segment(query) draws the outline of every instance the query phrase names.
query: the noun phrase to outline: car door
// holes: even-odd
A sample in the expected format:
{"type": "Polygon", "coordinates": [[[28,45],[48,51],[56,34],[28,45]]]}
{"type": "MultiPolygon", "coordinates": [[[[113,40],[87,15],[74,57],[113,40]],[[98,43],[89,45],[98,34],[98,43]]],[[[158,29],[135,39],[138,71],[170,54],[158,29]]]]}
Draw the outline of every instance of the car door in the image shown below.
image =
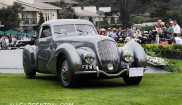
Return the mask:
{"type": "Polygon", "coordinates": [[[51,27],[49,25],[45,25],[40,28],[39,37],[37,41],[38,51],[38,58],[39,72],[46,73],[48,73],[47,68],[47,64],[51,57],[53,52],[53,46],[54,40],[53,42],[51,27]]]}

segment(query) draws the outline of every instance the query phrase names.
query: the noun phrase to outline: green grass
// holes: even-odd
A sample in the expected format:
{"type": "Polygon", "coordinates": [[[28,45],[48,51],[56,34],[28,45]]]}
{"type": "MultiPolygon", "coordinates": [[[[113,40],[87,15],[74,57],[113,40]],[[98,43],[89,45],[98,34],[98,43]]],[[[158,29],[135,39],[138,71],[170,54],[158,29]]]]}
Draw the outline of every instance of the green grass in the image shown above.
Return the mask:
{"type": "Polygon", "coordinates": [[[24,74],[0,74],[0,105],[10,105],[10,103],[68,103],[73,103],[73,105],[182,105],[182,73],[169,73],[165,74],[145,74],[144,78],[139,86],[126,86],[121,78],[114,79],[108,80],[86,81],[82,81],[79,88],[72,89],[68,89],[61,87],[57,78],[53,76],[49,75],[38,75],[36,79],[26,79],[24,74]]]}

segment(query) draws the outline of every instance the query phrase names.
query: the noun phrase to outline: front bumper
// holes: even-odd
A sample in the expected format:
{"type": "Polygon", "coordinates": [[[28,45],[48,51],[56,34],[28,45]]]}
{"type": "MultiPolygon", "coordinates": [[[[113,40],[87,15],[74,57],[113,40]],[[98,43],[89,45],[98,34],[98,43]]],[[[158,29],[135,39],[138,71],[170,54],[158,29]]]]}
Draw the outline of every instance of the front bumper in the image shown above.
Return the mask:
{"type": "MultiPolygon", "coordinates": [[[[76,71],[75,74],[97,74],[97,76],[98,78],[100,74],[103,74],[109,77],[116,77],[121,75],[126,72],[129,76],[130,73],[128,72],[131,71],[131,70],[136,68],[131,68],[127,67],[127,69],[123,69],[123,70],[115,74],[110,74],[102,70],[99,70],[98,66],[97,69],[94,71],[76,71]]],[[[148,68],[142,68],[144,67],[141,68],[139,69],[143,71],[143,72],[148,68]]],[[[134,77],[133,75],[132,77],[134,77]]],[[[141,71],[140,71],[140,72],[141,72],[141,71]]]]}

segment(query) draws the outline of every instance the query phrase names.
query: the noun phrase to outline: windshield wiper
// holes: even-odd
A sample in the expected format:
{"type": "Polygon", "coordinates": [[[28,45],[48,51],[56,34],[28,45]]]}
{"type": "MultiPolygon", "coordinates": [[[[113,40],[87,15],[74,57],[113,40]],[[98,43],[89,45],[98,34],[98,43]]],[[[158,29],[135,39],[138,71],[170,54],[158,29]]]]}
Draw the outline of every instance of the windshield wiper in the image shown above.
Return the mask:
{"type": "Polygon", "coordinates": [[[55,32],[53,33],[60,34],[64,34],[60,32],[55,32]]]}
{"type": "Polygon", "coordinates": [[[67,33],[55,32],[53,33],[59,34],[63,34],[67,36],[67,33]]]}
{"type": "Polygon", "coordinates": [[[76,30],[81,33],[79,34],[81,35],[86,32],[88,35],[88,32],[86,31],[81,30],[77,29],[76,30]]]}
{"type": "Polygon", "coordinates": [[[85,32],[83,30],[75,29],[80,32],[85,32]]]}

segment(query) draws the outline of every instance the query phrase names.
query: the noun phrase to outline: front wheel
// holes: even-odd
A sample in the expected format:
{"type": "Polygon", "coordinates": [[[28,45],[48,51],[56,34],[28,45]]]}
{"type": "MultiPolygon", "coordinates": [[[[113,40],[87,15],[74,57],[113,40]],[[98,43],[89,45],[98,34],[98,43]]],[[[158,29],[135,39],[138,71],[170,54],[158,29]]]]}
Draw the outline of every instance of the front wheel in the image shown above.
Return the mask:
{"type": "Polygon", "coordinates": [[[26,78],[30,79],[34,79],[36,75],[36,71],[32,71],[31,73],[26,73],[26,78]]]}
{"type": "Polygon", "coordinates": [[[128,85],[138,85],[141,81],[143,77],[142,76],[138,77],[129,77],[128,75],[124,75],[123,78],[124,82],[128,85]]]}
{"type": "Polygon", "coordinates": [[[60,63],[58,69],[58,74],[60,82],[63,87],[72,88],[70,87],[75,87],[77,83],[77,78],[75,74],[70,70],[69,61],[65,58],[67,57],[62,57],[62,60],[61,58],[60,63]]]}

